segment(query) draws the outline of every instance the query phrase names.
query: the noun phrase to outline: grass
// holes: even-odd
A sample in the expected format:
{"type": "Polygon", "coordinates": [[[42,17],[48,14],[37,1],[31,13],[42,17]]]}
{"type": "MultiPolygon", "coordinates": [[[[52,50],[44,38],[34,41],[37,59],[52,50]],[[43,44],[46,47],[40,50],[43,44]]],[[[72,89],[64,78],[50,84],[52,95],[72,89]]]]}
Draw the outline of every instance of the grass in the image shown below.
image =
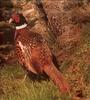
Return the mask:
{"type": "Polygon", "coordinates": [[[68,96],[65,97],[65,95],[61,95],[61,94],[51,81],[47,80],[36,81],[35,82],[33,81],[27,76],[25,80],[24,78],[26,74],[26,73],[18,63],[14,64],[8,65],[6,65],[1,69],[0,70],[0,100],[70,100],[66,98],[68,98],[68,96]],[[65,99],[62,99],[63,98],[65,99]]]}

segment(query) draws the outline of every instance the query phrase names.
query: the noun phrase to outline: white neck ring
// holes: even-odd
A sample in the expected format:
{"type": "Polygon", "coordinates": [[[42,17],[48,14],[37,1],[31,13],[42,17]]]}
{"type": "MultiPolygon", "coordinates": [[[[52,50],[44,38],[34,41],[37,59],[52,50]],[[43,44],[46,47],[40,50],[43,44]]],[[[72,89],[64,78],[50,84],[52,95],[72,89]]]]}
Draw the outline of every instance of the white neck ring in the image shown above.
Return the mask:
{"type": "Polygon", "coordinates": [[[20,26],[16,26],[16,30],[22,29],[28,26],[27,25],[26,23],[20,26]]]}

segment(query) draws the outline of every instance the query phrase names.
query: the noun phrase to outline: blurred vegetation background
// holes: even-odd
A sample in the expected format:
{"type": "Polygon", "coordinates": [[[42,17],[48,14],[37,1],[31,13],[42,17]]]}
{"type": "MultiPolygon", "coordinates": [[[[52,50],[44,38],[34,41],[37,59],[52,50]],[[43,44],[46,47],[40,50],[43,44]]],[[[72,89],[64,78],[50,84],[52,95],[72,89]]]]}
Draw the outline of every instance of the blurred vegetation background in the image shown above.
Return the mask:
{"type": "Polygon", "coordinates": [[[90,100],[90,1],[88,0],[58,0],[54,1],[50,0],[0,0],[0,100],[90,100]],[[22,67],[18,62],[14,52],[14,37],[15,29],[13,25],[9,25],[7,21],[10,17],[11,12],[15,10],[23,14],[26,18],[30,26],[30,31],[32,31],[40,33],[47,42],[50,49],[57,61],[59,66],[60,71],[62,72],[71,86],[71,93],[69,94],[63,94],[58,91],[58,90],[51,81],[43,76],[35,76],[31,77],[32,75],[28,73],[30,72],[25,71],[22,67]]]}

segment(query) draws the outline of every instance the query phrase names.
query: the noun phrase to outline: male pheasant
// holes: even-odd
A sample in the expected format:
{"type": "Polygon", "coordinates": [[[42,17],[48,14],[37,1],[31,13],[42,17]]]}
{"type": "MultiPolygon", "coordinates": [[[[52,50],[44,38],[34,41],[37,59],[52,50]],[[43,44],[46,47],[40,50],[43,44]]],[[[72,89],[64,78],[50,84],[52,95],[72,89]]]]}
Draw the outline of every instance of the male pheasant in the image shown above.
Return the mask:
{"type": "Polygon", "coordinates": [[[60,71],[56,68],[54,64],[53,65],[52,56],[50,50],[47,45],[46,43],[40,34],[36,33],[30,32],[27,26],[27,23],[23,15],[19,14],[13,14],[9,21],[10,24],[13,21],[16,25],[16,34],[17,34],[15,38],[16,55],[17,55],[19,62],[27,68],[27,69],[35,74],[43,73],[43,72],[47,74],[53,81],[57,86],[59,89],[60,90],[65,93],[65,92],[69,92],[70,88],[69,85],[64,78],[60,71]]]}

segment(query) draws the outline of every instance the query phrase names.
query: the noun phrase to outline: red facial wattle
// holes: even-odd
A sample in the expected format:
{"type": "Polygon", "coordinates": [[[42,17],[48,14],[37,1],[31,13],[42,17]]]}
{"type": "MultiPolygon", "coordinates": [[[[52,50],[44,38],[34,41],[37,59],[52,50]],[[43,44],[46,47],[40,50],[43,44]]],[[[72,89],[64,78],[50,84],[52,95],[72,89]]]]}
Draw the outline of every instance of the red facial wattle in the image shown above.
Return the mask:
{"type": "Polygon", "coordinates": [[[19,23],[20,22],[20,18],[19,15],[15,14],[13,14],[12,17],[13,20],[15,20],[15,23],[19,23]]]}

